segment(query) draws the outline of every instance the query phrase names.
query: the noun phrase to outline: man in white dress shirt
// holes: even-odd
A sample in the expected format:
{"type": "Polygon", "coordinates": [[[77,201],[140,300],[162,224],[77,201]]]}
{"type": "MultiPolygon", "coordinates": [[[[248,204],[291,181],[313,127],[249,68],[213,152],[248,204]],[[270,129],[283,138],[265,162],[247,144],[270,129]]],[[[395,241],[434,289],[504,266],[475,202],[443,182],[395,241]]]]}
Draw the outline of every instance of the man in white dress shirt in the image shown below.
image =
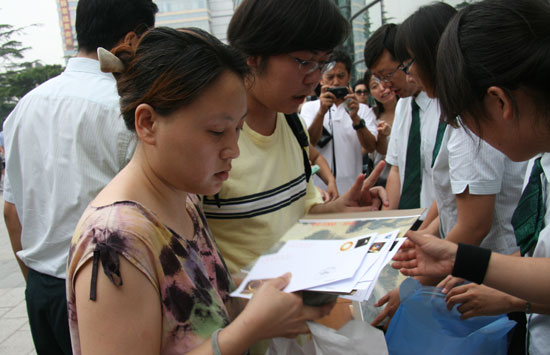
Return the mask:
{"type": "MultiPolygon", "coordinates": [[[[327,161],[336,179],[338,191],[342,193],[347,192],[362,171],[362,148],[369,152],[374,151],[376,145],[377,129],[374,115],[368,115],[371,109],[366,105],[358,102],[349,85],[352,61],[349,55],[341,50],[335,50],[329,60],[331,68],[322,75],[320,83],[322,87],[319,100],[304,103],[300,113],[308,128],[311,144],[315,146],[327,161]],[[341,94],[330,92],[331,88],[344,88],[341,94]]],[[[326,189],[326,184],[316,175],[314,181],[316,186],[326,189]]]]}
{"type": "MultiPolygon", "coordinates": [[[[384,86],[389,86],[400,98],[396,106],[395,115],[387,151],[386,162],[391,166],[386,185],[389,202],[387,209],[410,208],[425,208],[427,212],[435,199],[431,163],[437,132],[440,113],[438,103],[420,90],[420,86],[406,74],[409,69],[396,59],[395,50],[395,38],[398,26],[394,24],[385,24],[372,34],[365,45],[364,52],[365,64],[384,86]],[[416,109],[416,127],[418,131],[416,152],[419,158],[413,164],[407,163],[411,128],[414,120],[413,113],[416,109]],[[414,183],[408,183],[405,176],[409,165],[416,167],[417,179],[414,183]],[[412,190],[416,193],[414,198],[408,198],[409,203],[412,199],[413,203],[403,204],[403,195],[409,194],[412,190]]],[[[373,320],[372,324],[379,325],[387,319],[392,317],[400,303],[398,289],[394,289],[377,301],[374,306],[380,307],[386,305],[383,311],[373,320]]],[[[432,219],[425,213],[412,229],[417,229],[425,218],[432,219]]]]}
{"type": "Polygon", "coordinates": [[[77,57],[70,59],[63,73],[41,85],[23,97],[4,123],[6,151],[6,172],[4,186],[4,216],[13,249],[26,280],[26,300],[32,336],[38,354],[68,354],[72,353],[68,325],[65,290],[65,272],[70,243],[77,222],[87,205],[95,196],[128,162],[135,147],[135,138],[126,128],[120,115],[119,101],[114,76],[100,72],[96,51],[99,46],[109,49],[123,43],[133,47],[143,32],[154,25],[154,17],[159,8],[150,0],[79,0],[76,13],[76,27],[79,49],[77,57]]]}
{"type": "Polygon", "coordinates": [[[364,52],[365,64],[382,83],[380,84],[389,86],[400,98],[396,107],[394,122],[388,146],[386,161],[391,167],[386,186],[390,205],[389,209],[422,207],[428,209],[435,199],[432,178],[431,160],[436,137],[440,113],[437,102],[421,91],[419,85],[404,73],[407,69],[396,58],[394,49],[397,24],[386,24],[379,28],[366,42],[364,52]],[[420,132],[420,161],[416,163],[420,165],[419,193],[417,206],[403,207],[400,201],[404,190],[405,176],[407,161],[408,139],[413,119],[413,109],[416,105],[420,118],[419,126],[420,132]]]}

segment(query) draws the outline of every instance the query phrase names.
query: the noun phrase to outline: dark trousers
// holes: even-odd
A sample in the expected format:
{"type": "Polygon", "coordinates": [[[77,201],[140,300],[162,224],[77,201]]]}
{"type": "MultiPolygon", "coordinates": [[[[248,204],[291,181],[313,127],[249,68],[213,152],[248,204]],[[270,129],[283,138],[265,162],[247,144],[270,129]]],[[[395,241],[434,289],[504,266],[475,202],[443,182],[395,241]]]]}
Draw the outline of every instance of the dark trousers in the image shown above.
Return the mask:
{"type": "Polygon", "coordinates": [[[72,354],[68,320],[67,304],[66,297],[65,280],[54,277],[37,272],[31,269],[28,274],[27,280],[27,284],[25,292],[28,316],[34,344],[38,355],[68,355],[72,354]]]}

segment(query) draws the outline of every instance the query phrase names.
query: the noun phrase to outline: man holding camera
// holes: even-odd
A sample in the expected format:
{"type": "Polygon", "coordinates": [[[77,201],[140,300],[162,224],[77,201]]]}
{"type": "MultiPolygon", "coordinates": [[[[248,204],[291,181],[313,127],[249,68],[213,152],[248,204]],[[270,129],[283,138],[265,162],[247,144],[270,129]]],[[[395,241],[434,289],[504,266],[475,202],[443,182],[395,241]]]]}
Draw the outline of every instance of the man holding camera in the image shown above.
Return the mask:
{"type": "MultiPolygon", "coordinates": [[[[331,63],[322,76],[320,82],[322,87],[319,100],[304,103],[300,113],[307,126],[311,144],[316,146],[321,154],[325,157],[336,179],[338,191],[347,191],[353,184],[358,174],[362,173],[362,147],[366,152],[371,152],[375,149],[377,132],[376,119],[370,108],[366,105],[358,102],[349,85],[352,61],[350,57],[345,51],[335,50],[329,59],[331,63]]],[[[315,176],[315,184],[324,189],[325,185],[319,178],[315,176]]]]}

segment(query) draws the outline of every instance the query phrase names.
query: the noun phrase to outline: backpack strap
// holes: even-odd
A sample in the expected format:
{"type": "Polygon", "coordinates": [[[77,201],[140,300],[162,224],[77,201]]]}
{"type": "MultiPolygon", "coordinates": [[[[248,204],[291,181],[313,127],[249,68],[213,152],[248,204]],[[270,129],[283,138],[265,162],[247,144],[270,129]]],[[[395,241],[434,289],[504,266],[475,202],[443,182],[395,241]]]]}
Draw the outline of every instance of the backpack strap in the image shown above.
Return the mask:
{"type": "Polygon", "coordinates": [[[311,176],[311,167],[308,156],[307,151],[309,147],[309,142],[308,137],[304,130],[303,126],[300,119],[296,112],[291,114],[285,114],[286,121],[296,138],[301,148],[303,156],[304,167],[306,179],[308,183],[311,176]]]}

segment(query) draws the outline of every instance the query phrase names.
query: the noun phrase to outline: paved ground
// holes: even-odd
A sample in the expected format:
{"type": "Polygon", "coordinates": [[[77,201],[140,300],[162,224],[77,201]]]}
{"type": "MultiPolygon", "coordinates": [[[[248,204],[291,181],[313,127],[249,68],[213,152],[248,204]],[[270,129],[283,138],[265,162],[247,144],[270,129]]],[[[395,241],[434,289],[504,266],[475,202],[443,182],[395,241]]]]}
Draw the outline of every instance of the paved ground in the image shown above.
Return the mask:
{"type": "MultiPolygon", "coordinates": [[[[37,354],[35,353],[27,317],[24,292],[25,288],[25,282],[12,252],[8,234],[3,220],[3,216],[0,213],[0,355],[24,355],[37,354]]],[[[3,208],[3,199],[0,191],[0,212],[3,208]]]]}

